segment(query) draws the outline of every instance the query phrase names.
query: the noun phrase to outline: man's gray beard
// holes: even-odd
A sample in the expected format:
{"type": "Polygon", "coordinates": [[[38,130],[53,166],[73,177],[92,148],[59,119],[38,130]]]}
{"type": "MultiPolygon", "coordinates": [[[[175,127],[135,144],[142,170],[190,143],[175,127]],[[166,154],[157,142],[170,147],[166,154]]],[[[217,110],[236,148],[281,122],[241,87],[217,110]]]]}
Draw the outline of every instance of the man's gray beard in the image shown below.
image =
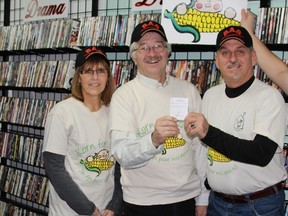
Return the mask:
{"type": "Polygon", "coordinates": [[[233,75],[233,79],[236,80],[240,77],[239,76],[237,72],[234,72],[233,75]]]}

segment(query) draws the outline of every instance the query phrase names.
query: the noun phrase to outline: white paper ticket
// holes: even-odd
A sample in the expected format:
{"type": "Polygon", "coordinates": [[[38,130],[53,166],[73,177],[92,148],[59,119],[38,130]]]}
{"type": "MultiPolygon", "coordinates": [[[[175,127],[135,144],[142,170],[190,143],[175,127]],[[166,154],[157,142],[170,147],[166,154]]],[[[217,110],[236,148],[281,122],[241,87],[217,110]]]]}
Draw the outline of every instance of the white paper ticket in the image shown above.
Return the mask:
{"type": "Polygon", "coordinates": [[[176,117],[178,121],[179,120],[184,120],[184,119],[188,113],[188,98],[171,98],[170,101],[170,115],[176,117]]]}

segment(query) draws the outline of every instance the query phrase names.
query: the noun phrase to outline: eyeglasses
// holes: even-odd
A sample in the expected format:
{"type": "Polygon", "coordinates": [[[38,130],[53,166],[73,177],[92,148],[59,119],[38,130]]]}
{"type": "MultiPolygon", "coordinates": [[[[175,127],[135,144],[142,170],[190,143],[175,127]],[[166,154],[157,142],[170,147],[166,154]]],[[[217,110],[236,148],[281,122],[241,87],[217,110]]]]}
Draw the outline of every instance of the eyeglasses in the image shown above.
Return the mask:
{"type": "Polygon", "coordinates": [[[236,57],[243,57],[247,55],[249,51],[248,50],[250,49],[239,48],[241,49],[237,49],[233,51],[231,51],[227,49],[220,49],[218,52],[222,57],[227,58],[231,58],[232,54],[236,57]]]}
{"type": "Polygon", "coordinates": [[[162,45],[164,44],[158,43],[160,44],[156,44],[153,46],[149,46],[145,44],[144,45],[140,45],[138,49],[134,49],[140,53],[144,54],[148,54],[149,53],[151,49],[156,53],[160,53],[164,51],[167,47],[167,46],[162,45]]]}
{"type": "Polygon", "coordinates": [[[103,68],[99,68],[95,70],[90,69],[81,71],[80,73],[87,76],[93,76],[95,72],[97,75],[98,76],[103,76],[107,74],[108,70],[103,68]]]}

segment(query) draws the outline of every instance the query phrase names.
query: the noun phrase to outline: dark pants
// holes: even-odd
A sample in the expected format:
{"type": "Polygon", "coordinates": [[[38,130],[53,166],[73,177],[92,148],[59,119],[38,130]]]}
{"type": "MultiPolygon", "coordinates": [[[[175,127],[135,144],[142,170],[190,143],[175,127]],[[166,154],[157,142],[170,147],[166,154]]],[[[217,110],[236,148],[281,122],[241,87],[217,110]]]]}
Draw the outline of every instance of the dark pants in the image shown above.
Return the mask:
{"type": "Polygon", "coordinates": [[[160,205],[143,206],[131,204],[125,202],[124,205],[124,216],[195,216],[195,202],[194,198],[188,200],[176,203],[160,205]]]}

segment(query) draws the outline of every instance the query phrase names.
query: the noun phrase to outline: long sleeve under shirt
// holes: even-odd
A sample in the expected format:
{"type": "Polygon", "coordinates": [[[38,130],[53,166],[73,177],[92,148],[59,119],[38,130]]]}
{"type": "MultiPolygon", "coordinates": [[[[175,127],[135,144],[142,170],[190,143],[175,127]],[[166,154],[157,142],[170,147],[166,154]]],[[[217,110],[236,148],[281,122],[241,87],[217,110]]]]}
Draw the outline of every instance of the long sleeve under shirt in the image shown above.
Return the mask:
{"type": "MultiPolygon", "coordinates": [[[[266,166],[271,160],[278,146],[275,142],[268,138],[259,134],[255,136],[254,140],[247,140],[238,138],[232,135],[226,133],[210,125],[207,135],[201,140],[206,144],[220,153],[233,160],[254,165],[261,166],[266,166]],[[230,144],[233,143],[233,145],[230,144]]],[[[247,82],[240,86],[236,88],[230,88],[226,86],[225,92],[228,97],[231,98],[237,97],[245,92],[252,84],[255,78],[253,75],[247,82]]]]}
{"type": "MultiPolygon", "coordinates": [[[[76,212],[81,215],[92,215],[96,208],[95,204],[89,200],[85,194],[81,190],[73,180],[68,173],[65,168],[64,162],[65,158],[64,156],[48,152],[44,152],[43,154],[45,162],[45,169],[48,176],[56,191],[61,198],[66,201],[69,206],[76,212]],[[64,184],[67,187],[63,187],[64,184]]],[[[112,199],[107,205],[106,209],[113,211],[117,216],[122,214],[122,189],[120,183],[120,167],[118,163],[116,163],[115,168],[115,172],[114,176],[115,182],[115,186],[112,199]]]]}

